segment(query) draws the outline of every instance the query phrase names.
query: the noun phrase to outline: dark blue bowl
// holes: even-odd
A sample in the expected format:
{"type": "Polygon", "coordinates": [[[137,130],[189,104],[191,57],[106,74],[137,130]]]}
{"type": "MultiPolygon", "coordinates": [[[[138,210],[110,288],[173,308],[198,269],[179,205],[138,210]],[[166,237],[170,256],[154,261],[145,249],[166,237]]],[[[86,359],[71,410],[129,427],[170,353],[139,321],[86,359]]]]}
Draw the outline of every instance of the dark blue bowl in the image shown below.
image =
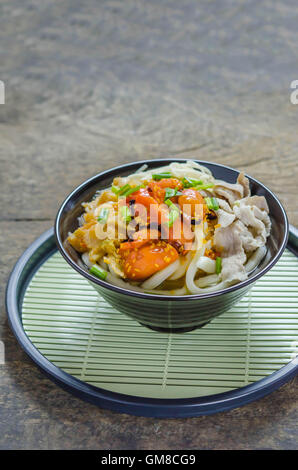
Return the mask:
{"type": "MultiPolygon", "coordinates": [[[[203,326],[217,316],[228,310],[243,297],[256,281],[274,266],[286,247],[289,230],[287,217],[284,209],[277,197],[266,187],[261,183],[248,175],[252,195],[265,196],[269,207],[272,226],[270,235],[267,240],[267,254],[255,271],[250,275],[248,279],[230,287],[210,293],[184,296],[164,296],[130,291],[110,284],[91,275],[82,265],[79,254],[73,249],[67,241],[68,233],[74,231],[78,226],[78,217],[83,213],[82,202],[90,201],[96,191],[110,187],[115,176],[126,176],[134,172],[143,164],[147,164],[149,168],[156,168],[174,162],[186,162],[186,159],[153,159],[126,164],[101,173],[89,179],[76,188],[64,201],[58,212],[55,223],[55,235],[58,248],[65,259],[75,270],[87,279],[103,298],[118,310],[128,315],[147,327],[160,331],[169,332],[186,332],[203,326]]],[[[235,184],[239,171],[219,164],[195,160],[210,169],[215,178],[224,180],[235,184]]]]}

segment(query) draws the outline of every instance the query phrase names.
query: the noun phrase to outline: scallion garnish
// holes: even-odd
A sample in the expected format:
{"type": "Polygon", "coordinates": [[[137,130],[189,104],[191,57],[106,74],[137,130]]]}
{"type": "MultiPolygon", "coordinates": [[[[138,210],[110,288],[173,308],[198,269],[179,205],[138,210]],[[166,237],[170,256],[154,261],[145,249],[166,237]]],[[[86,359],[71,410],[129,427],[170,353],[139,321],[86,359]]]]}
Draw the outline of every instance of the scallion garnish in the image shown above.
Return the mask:
{"type": "Polygon", "coordinates": [[[122,206],[120,210],[121,210],[121,214],[125,222],[128,223],[131,221],[131,215],[128,207],[125,205],[126,206],[122,206]]]}
{"type": "Polygon", "coordinates": [[[199,185],[194,188],[198,190],[203,190],[208,189],[214,187],[214,184],[212,183],[208,183],[200,185],[199,185]]]}
{"type": "Polygon", "coordinates": [[[89,272],[99,278],[103,280],[105,280],[107,276],[108,272],[103,269],[97,265],[93,265],[90,269],[89,272]]]}
{"type": "Polygon", "coordinates": [[[176,219],[179,217],[179,212],[174,210],[171,210],[169,214],[169,217],[168,226],[171,227],[176,219]]]}
{"type": "Polygon", "coordinates": [[[125,184],[125,185],[121,187],[118,193],[118,195],[124,195],[125,192],[131,189],[131,186],[129,184],[125,184]]]}
{"type": "Polygon", "coordinates": [[[173,202],[169,199],[165,200],[165,202],[169,207],[172,206],[174,206],[178,211],[178,209],[173,202]]]}
{"type": "Polygon", "coordinates": [[[175,189],[170,188],[166,188],[165,191],[166,191],[165,193],[165,197],[164,199],[166,200],[172,198],[170,197],[174,197],[176,192],[175,189]]]}
{"type": "Polygon", "coordinates": [[[219,208],[219,206],[218,201],[216,197],[211,197],[212,204],[213,206],[213,210],[218,210],[219,208]]]}
{"type": "Polygon", "coordinates": [[[139,186],[131,187],[128,189],[123,193],[121,194],[124,196],[128,196],[133,193],[138,191],[142,186],[143,185],[137,185],[139,186]]]}
{"type": "Polygon", "coordinates": [[[164,202],[170,207],[170,208],[168,224],[169,227],[171,227],[176,219],[179,217],[181,210],[169,199],[164,202]]]}
{"type": "Polygon", "coordinates": [[[202,184],[204,183],[200,180],[196,180],[188,177],[184,177],[182,180],[182,182],[184,186],[184,188],[189,188],[197,186],[202,184]]]}
{"type": "Polygon", "coordinates": [[[120,190],[120,188],[115,187],[117,186],[112,186],[111,189],[114,194],[118,195],[120,190]]]}
{"type": "Polygon", "coordinates": [[[204,185],[203,181],[199,180],[196,180],[188,177],[184,177],[182,180],[182,182],[184,186],[184,188],[194,188],[197,190],[201,190],[208,189],[215,186],[214,185],[213,183],[205,183],[204,185]]]}
{"type": "Polygon", "coordinates": [[[214,197],[206,197],[205,200],[206,203],[208,208],[212,210],[218,210],[219,208],[218,202],[216,198],[214,197]]]}
{"type": "Polygon", "coordinates": [[[170,172],[162,172],[164,173],[154,174],[152,175],[152,179],[157,180],[157,181],[165,178],[171,178],[172,176],[170,172]]]}
{"type": "Polygon", "coordinates": [[[222,267],[222,258],[220,257],[216,257],[216,274],[220,274],[222,267]]]}
{"type": "Polygon", "coordinates": [[[115,187],[117,186],[112,186],[111,190],[115,194],[119,196],[127,196],[137,191],[142,187],[144,187],[143,185],[139,185],[134,187],[131,187],[128,183],[120,188],[115,187]]]}
{"type": "Polygon", "coordinates": [[[104,224],[105,224],[108,218],[109,213],[109,209],[107,208],[102,208],[97,219],[99,223],[104,224]]]}
{"type": "Polygon", "coordinates": [[[166,201],[166,200],[171,198],[175,196],[181,195],[182,194],[181,192],[176,189],[178,188],[172,189],[174,188],[165,188],[166,192],[165,191],[165,196],[164,200],[166,201]]]}
{"type": "Polygon", "coordinates": [[[210,197],[205,197],[205,201],[208,208],[211,209],[212,209],[212,202],[210,197]]]}

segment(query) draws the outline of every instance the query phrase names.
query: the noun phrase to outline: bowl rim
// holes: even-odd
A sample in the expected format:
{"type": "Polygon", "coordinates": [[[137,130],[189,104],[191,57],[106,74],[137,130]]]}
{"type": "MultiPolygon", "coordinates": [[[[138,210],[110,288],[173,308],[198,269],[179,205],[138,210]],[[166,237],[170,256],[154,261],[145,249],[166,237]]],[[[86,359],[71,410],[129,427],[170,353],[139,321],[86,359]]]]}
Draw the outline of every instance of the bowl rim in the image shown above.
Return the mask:
{"type": "Polygon", "coordinates": [[[150,159],[131,162],[120,165],[101,172],[86,180],[78,186],[65,198],[60,207],[55,218],[54,229],[55,240],[58,248],[61,254],[70,265],[74,269],[80,274],[93,283],[98,285],[103,288],[125,295],[149,300],[168,301],[181,301],[205,299],[215,297],[247,287],[261,277],[274,266],[282,254],[286,247],[289,235],[289,224],[287,215],[283,206],[276,195],[266,186],[256,179],[245,173],[250,180],[264,188],[271,195],[278,205],[281,210],[285,226],[282,243],[277,253],[263,269],[254,275],[247,279],[231,286],[214,292],[207,293],[180,295],[164,295],[139,292],[134,291],[113,285],[90,274],[73,261],[64,248],[59,231],[61,217],[65,207],[74,196],[80,193],[100,177],[104,177],[136,165],[141,166],[145,164],[156,163],[179,162],[185,162],[191,160],[202,165],[207,164],[216,166],[240,173],[240,171],[232,167],[214,162],[202,160],[182,158],[166,158],[162,159],[150,159]]]}

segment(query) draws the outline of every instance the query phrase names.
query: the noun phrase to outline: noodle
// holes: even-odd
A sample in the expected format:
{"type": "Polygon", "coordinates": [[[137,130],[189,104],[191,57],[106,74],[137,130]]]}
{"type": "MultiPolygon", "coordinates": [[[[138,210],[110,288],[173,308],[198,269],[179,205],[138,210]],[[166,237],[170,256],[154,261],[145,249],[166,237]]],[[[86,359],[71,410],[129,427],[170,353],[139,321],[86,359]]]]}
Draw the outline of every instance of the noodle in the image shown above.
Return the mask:
{"type": "Polygon", "coordinates": [[[244,266],[247,272],[250,273],[258,266],[261,261],[265,256],[267,251],[265,246],[261,246],[263,247],[259,247],[251,256],[244,266]]]}
{"type": "Polygon", "coordinates": [[[216,274],[211,274],[198,279],[195,283],[199,288],[203,288],[208,287],[215,284],[218,284],[219,280],[219,276],[216,274]]]}
{"type": "Polygon", "coordinates": [[[156,288],[157,287],[164,281],[170,277],[177,269],[179,265],[179,260],[178,258],[175,262],[163,269],[163,270],[159,271],[144,282],[142,283],[142,287],[147,290],[151,290],[156,288]]]}
{"type": "Polygon", "coordinates": [[[180,261],[179,265],[177,269],[168,279],[171,280],[175,280],[179,279],[183,276],[185,275],[186,271],[187,270],[191,260],[191,253],[188,253],[185,257],[179,260],[180,261]]]}

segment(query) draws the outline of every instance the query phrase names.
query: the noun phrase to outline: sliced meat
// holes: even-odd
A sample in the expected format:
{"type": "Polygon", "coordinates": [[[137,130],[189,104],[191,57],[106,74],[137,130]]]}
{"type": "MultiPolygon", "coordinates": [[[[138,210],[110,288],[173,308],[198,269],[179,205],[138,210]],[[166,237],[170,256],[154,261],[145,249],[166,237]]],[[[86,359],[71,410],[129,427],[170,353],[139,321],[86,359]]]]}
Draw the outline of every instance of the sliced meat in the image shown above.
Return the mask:
{"type": "Polygon", "coordinates": [[[222,281],[232,284],[247,279],[247,274],[244,265],[246,259],[246,255],[243,248],[242,243],[237,225],[236,226],[235,222],[227,227],[221,227],[215,230],[214,241],[216,249],[221,252],[222,260],[222,268],[221,275],[222,281]]]}
{"type": "Polygon", "coordinates": [[[255,238],[250,230],[239,220],[238,219],[235,223],[236,226],[240,236],[244,250],[248,253],[250,253],[254,251],[259,247],[264,245],[260,238],[255,238]]]}
{"type": "Polygon", "coordinates": [[[250,191],[249,181],[247,177],[245,177],[244,173],[241,172],[238,176],[237,181],[238,184],[242,185],[243,189],[243,196],[245,197],[250,196],[251,192],[250,191]]]}
{"type": "MultiPolygon", "coordinates": [[[[233,207],[234,212],[237,218],[238,218],[251,234],[255,241],[255,245],[260,246],[265,245],[267,237],[270,233],[271,226],[271,222],[268,214],[269,210],[266,200],[263,196],[252,196],[240,200],[235,203],[233,207]]],[[[248,233],[242,235],[244,238],[248,236],[248,233]]],[[[242,233],[243,233],[243,228],[241,229],[242,233]]]]}
{"type": "Polygon", "coordinates": [[[218,218],[217,223],[223,228],[228,227],[235,219],[235,214],[233,213],[226,212],[226,211],[222,209],[218,209],[216,212],[218,218]]]}
{"type": "Polygon", "coordinates": [[[233,210],[227,201],[223,199],[219,198],[217,198],[218,204],[220,208],[224,210],[224,211],[229,213],[233,213],[233,210]]]}
{"type": "Polygon", "coordinates": [[[228,201],[230,205],[234,205],[232,204],[237,200],[242,198],[244,193],[244,187],[240,184],[237,183],[233,184],[220,180],[216,180],[215,183],[213,190],[216,195],[222,197],[228,201]]]}
{"type": "Polygon", "coordinates": [[[247,273],[244,267],[242,258],[240,254],[236,254],[229,257],[222,259],[222,267],[221,276],[222,280],[231,285],[243,281],[247,279],[247,273]]]}

